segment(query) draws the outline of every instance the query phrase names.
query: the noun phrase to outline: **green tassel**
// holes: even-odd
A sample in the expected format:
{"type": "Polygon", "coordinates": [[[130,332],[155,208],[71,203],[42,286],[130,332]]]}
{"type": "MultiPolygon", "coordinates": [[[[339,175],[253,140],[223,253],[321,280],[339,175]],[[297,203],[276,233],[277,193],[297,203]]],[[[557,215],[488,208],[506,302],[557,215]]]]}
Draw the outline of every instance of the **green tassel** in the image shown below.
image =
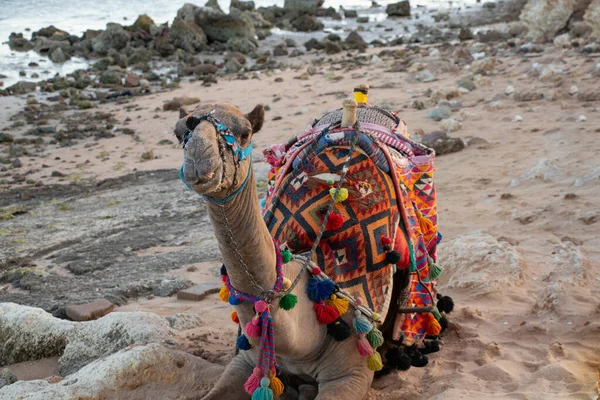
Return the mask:
{"type": "Polygon", "coordinates": [[[432,311],[432,312],[436,320],[439,321],[442,317],[442,316],[438,310],[437,309],[437,308],[432,311]]]}
{"type": "Polygon", "coordinates": [[[431,279],[435,279],[441,276],[443,272],[443,268],[435,263],[431,263],[429,271],[429,278],[431,279]]]}
{"type": "Polygon", "coordinates": [[[384,343],[384,339],[382,333],[377,328],[373,328],[367,335],[367,339],[370,343],[371,347],[375,349],[379,347],[384,343]]]}
{"type": "Polygon", "coordinates": [[[287,294],[281,298],[280,303],[280,307],[285,310],[290,310],[294,308],[298,302],[298,300],[297,296],[291,293],[287,294]]]}
{"type": "Polygon", "coordinates": [[[292,259],[293,257],[291,252],[288,248],[281,253],[283,261],[283,263],[289,263],[292,259]]]}

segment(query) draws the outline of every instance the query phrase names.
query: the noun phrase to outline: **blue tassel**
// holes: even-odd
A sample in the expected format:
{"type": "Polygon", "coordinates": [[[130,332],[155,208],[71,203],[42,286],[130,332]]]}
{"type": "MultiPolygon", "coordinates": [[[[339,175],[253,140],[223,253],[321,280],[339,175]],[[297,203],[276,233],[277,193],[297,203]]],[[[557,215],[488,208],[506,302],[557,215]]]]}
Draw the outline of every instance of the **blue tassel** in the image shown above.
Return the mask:
{"type": "Polygon", "coordinates": [[[266,205],[266,198],[262,198],[259,202],[261,208],[264,208],[266,205]]]}
{"type": "Polygon", "coordinates": [[[306,290],[308,296],[314,303],[319,303],[325,300],[330,297],[334,290],[334,282],[330,279],[322,280],[316,277],[309,278],[308,284],[306,290]]]}
{"type": "Polygon", "coordinates": [[[252,347],[251,343],[248,341],[247,337],[243,334],[237,338],[236,345],[238,349],[243,350],[250,350],[252,347]]]}
{"type": "Polygon", "coordinates": [[[256,389],[252,395],[251,400],[273,400],[274,396],[273,391],[269,388],[270,382],[268,378],[264,377],[263,376],[260,383],[260,387],[256,389]]]}
{"type": "Polygon", "coordinates": [[[361,315],[360,311],[356,311],[355,316],[352,321],[354,329],[358,334],[363,333],[365,334],[369,332],[373,329],[373,325],[371,324],[367,318],[361,315]]]}
{"type": "Polygon", "coordinates": [[[239,298],[232,296],[230,296],[229,299],[229,303],[234,306],[237,305],[241,304],[242,302],[239,298]]]}

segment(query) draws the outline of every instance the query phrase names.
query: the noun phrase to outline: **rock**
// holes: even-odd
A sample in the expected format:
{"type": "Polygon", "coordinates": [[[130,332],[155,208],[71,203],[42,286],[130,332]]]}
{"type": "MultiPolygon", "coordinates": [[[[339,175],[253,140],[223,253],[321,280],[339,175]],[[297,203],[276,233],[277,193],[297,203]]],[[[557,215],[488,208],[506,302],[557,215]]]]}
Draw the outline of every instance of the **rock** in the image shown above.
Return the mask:
{"type": "Polygon", "coordinates": [[[52,51],[50,52],[48,58],[52,61],[56,63],[63,63],[69,59],[71,57],[67,57],[62,50],[61,47],[57,47],[52,51]]]}
{"type": "Polygon", "coordinates": [[[590,102],[596,101],[600,101],[600,91],[592,90],[588,91],[581,91],[579,92],[577,97],[579,101],[590,102]]]}
{"type": "Polygon", "coordinates": [[[251,1],[231,0],[230,7],[233,8],[237,9],[241,11],[253,11],[255,8],[255,2],[251,1]]]}
{"type": "Polygon", "coordinates": [[[519,91],[514,94],[514,99],[518,101],[533,101],[540,100],[544,98],[544,94],[540,92],[530,91],[519,91]]]}
{"type": "Polygon", "coordinates": [[[138,17],[132,26],[136,29],[145,31],[149,33],[152,26],[155,26],[155,22],[148,15],[144,14],[143,15],[139,15],[138,17]]]}
{"type": "Polygon", "coordinates": [[[458,87],[460,88],[464,88],[470,91],[476,90],[476,86],[474,82],[473,76],[470,75],[463,78],[457,82],[458,87]]]}
{"type": "Polygon", "coordinates": [[[225,68],[227,72],[231,73],[235,73],[239,72],[242,68],[242,64],[236,59],[232,58],[225,63],[225,68]]]}
{"type": "Polygon", "coordinates": [[[341,46],[338,42],[331,41],[326,39],[323,43],[325,52],[330,55],[333,54],[339,53],[343,50],[341,46]]]}
{"type": "Polygon", "coordinates": [[[92,45],[93,51],[101,55],[107,55],[110,49],[120,50],[125,48],[131,37],[129,33],[125,31],[121,25],[113,23],[108,23],[106,30],[92,40],[92,45]]]}
{"type": "Polygon", "coordinates": [[[478,60],[474,61],[471,65],[471,72],[475,74],[488,75],[495,69],[496,61],[495,57],[488,57],[478,60]]]}
{"type": "Polygon", "coordinates": [[[14,137],[10,134],[4,132],[0,132],[0,143],[10,143],[14,142],[14,137]]]}
{"type": "Polygon", "coordinates": [[[49,39],[51,38],[54,40],[68,40],[70,36],[68,32],[61,30],[57,28],[52,25],[41,29],[32,33],[32,40],[39,39],[37,38],[44,37],[49,39]]]}
{"type": "Polygon", "coordinates": [[[386,8],[386,12],[388,16],[397,17],[410,17],[410,5],[409,1],[405,0],[395,3],[388,4],[386,8]]]}
{"type": "Polygon", "coordinates": [[[348,36],[344,42],[344,47],[347,49],[355,49],[360,51],[364,51],[368,47],[366,42],[364,40],[356,30],[353,30],[348,36]]]}
{"type": "Polygon", "coordinates": [[[183,5],[183,7],[178,10],[177,13],[176,17],[184,20],[189,23],[191,22],[195,22],[195,16],[197,12],[201,8],[193,4],[187,3],[183,5]]]}
{"type": "Polygon", "coordinates": [[[67,176],[63,173],[59,171],[55,171],[57,170],[51,172],[51,177],[64,177],[67,176]]]}
{"type": "Polygon", "coordinates": [[[136,87],[140,86],[140,78],[137,76],[132,74],[128,74],[125,78],[125,87],[136,87]]]}
{"type": "Polygon", "coordinates": [[[438,258],[443,261],[445,271],[440,280],[440,288],[467,289],[471,295],[480,295],[504,290],[506,287],[518,285],[522,282],[524,277],[525,263],[522,257],[512,245],[504,241],[500,242],[487,233],[476,231],[458,237],[447,242],[442,242],[438,247],[438,258]]]}
{"type": "Polygon", "coordinates": [[[578,22],[573,23],[571,30],[570,28],[570,33],[573,37],[578,38],[586,37],[591,34],[592,34],[593,30],[591,26],[588,23],[580,21],[578,22]]]}
{"type": "MultiPolygon", "coordinates": [[[[440,128],[448,132],[458,131],[458,130],[462,129],[462,123],[454,118],[448,118],[441,120],[439,124],[440,128]]],[[[449,152],[453,152],[458,151],[463,149],[461,148],[458,150],[453,150],[455,148],[453,147],[455,144],[457,149],[462,145],[464,149],[464,143],[460,144],[456,140],[455,143],[452,143],[452,147],[448,142],[448,149],[453,149],[449,152]]],[[[455,138],[449,138],[452,139],[457,139],[455,138]]],[[[459,140],[462,142],[462,139],[459,140]]]]}
{"type": "Polygon", "coordinates": [[[108,357],[95,361],[68,377],[62,384],[50,383],[45,380],[20,381],[0,389],[0,398],[7,399],[47,400],[52,399],[156,399],[172,400],[188,398],[192,392],[195,396],[204,397],[223,371],[223,367],[208,362],[203,359],[184,352],[169,349],[159,344],[151,344],[130,347],[108,357]]]}
{"type": "Polygon", "coordinates": [[[357,18],[358,16],[357,11],[355,10],[351,10],[343,9],[343,13],[345,18],[357,18]]]}
{"type": "Polygon", "coordinates": [[[299,12],[303,14],[312,14],[312,15],[316,14],[318,8],[322,6],[325,0],[285,0],[283,8],[288,11],[295,11],[299,12]]]}
{"type": "Polygon", "coordinates": [[[522,22],[518,21],[514,21],[514,22],[509,23],[508,30],[508,35],[513,38],[520,38],[524,37],[527,33],[528,32],[528,28],[526,24],[522,22]]]}
{"type": "Polygon", "coordinates": [[[324,48],[324,44],[314,38],[312,38],[310,39],[304,43],[305,48],[309,51],[313,49],[320,50],[324,48]]]}
{"type": "Polygon", "coordinates": [[[179,300],[183,300],[198,301],[203,300],[206,296],[214,293],[218,293],[222,285],[214,283],[205,282],[180,291],[177,293],[177,297],[179,300]]]}
{"type": "Polygon", "coordinates": [[[13,168],[21,168],[22,166],[22,161],[21,163],[20,159],[17,158],[13,160],[12,163],[13,168]]]}
{"type": "Polygon", "coordinates": [[[66,306],[65,310],[67,317],[74,321],[88,321],[95,320],[104,316],[113,311],[115,307],[112,303],[105,299],[97,299],[90,303],[75,305],[70,305],[66,306]]]}
{"type": "Polygon", "coordinates": [[[191,73],[193,73],[199,75],[212,75],[216,73],[219,69],[216,65],[212,64],[201,64],[191,68],[191,73]]]}
{"type": "Polygon", "coordinates": [[[245,54],[249,54],[258,49],[257,45],[252,39],[246,38],[236,38],[238,37],[230,39],[227,43],[227,48],[231,51],[237,52],[245,54]]]}
{"type": "Polygon", "coordinates": [[[6,90],[10,93],[14,95],[18,95],[25,94],[30,92],[35,91],[35,90],[37,86],[35,82],[22,81],[18,81],[16,84],[9,87],[6,90]]]}
{"type": "Polygon", "coordinates": [[[448,107],[444,106],[440,106],[429,110],[427,113],[427,117],[436,121],[441,121],[442,119],[449,118],[451,114],[451,109],[448,107]]]}
{"type": "Polygon", "coordinates": [[[475,37],[469,27],[461,27],[460,29],[459,36],[459,40],[464,41],[471,40],[475,37]]]}
{"type": "Polygon", "coordinates": [[[168,40],[174,47],[179,48],[189,53],[195,53],[207,47],[207,38],[203,31],[196,24],[187,22],[181,18],[175,18],[168,34],[168,40]]]}
{"type": "Polygon", "coordinates": [[[5,368],[5,369],[0,370],[0,389],[5,386],[6,386],[10,385],[14,383],[18,380],[15,374],[10,370],[5,368]]]}
{"type": "Polygon", "coordinates": [[[221,12],[223,12],[218,2],[218,0],[208,0],[205,5],[205,7],[208,7],[213,8],[218,11],[221,12]]]}
{"type": "Polygon", "coordinates": [[[34,44],[28,40],[24,38],[22,33],[14,33],[14,32],[10,34],[8,44],[10,49],[17,51],[28,51],[34,49],[34,44]]]}
{"type": "Polygon", "coordinates": [[[194,104],[200,102],[200,99],[196,97],[177,97],[167,102],[163,106],[163,111],[178,111],[182,106],[194,104]]]}
{"type": "Polygon", "coordinates": [[[317,18],[311,15],[304,15],[293,19],[291,22],[292,27],[301,32],[309,32],[323,30],[324,26],[317,18]]]}
{"type": "Polygon", "coordinates": [[[478,32],[478,38],[480,42],[484,43],[497,42],[502,40],[505,39],[505,35],[497,30],[492,29],[490,30],[482,31],[478,32]]]}
{"type": "Polygon", "coordinates": [[[435,150],[437,156],[438,154],[439,156],[456,152],[463,150],[466,146],[464,142],[461,138],[451,137],[445,132],[439,131],[435,131],[424,135],[421,140],[422,144],[435,150]]]}
{"type": "Polygon", "coordinates": [[[232,38],[238,37],[243,38],[249,38],[254,36],[255,30],[253,26],[240,17],[225,14],[217,11],[209,7],[205,7],[196,9],[195,18],[195,22],[204,32],[210,42],[217,42],[226,43],[232,38]]]}
{"type": "Polygon", "coordinates": [[[591,37],[597,40],[600,39],[600,0],[592,0],[587,9],[583,17],[585,22],[590,26],[591,30],[591,37]]]}
{"type": "Polygon", "coordinates": [[[516,115],[513,120],[515,122],[521,122],[523,120],[522,116],[518,115],[516,115]]]}
{"type": "Polygon", "coordinates": [[[178,330],[184,330],[193,329],[200,326],[204,325],[204,322],[199,315],[191,313],[179,313],[172,316],[166,318],[172,328],[178,330]]]}
{"type": "Polygon", "coordinates": [[[357,24],[358,23],[368,23],[369,21],[369,17],[367,16],[361,16],[356,19],[357,24]]]}
{"type": "Polygon", "coordinates": [[[510,96],[510,95],[514,94],[515,90],[515,89],[512,85],[508,85],[505,90],[504,93],[506,96],[510,96]]]}
{"type": "Polygon", "coordinates": [[[429,70],[428,69],[424,69],[417,72],[409,74],[406,80],[410,83],[421,82],[426,83],[435,81],[436,79],[435,75],[429,70]]]}
{"type": "Polygon", "coordinates": [[[529,0],[521,12],[520,19],[527,25],[528,29],[527,37],[536,41],[550,41],[555,37],[558,32],[566,26],[577,5],[578,0],[529,0]]]}
{"type": "Polygon", "coordinates": [[[111,70],[107,71],[105,71],[100,78],[100,82],[106,85],[114,85],[119,84],[121,83],[121,79],[120,75],[116,72],[111,70]]]}
{"type": "Polygon", "coordinates": [[[273,53],[274,56],[285,56],[289,54],[289,53],[286,46],[283,44],[279,44],[274,48],[273,53]]]}

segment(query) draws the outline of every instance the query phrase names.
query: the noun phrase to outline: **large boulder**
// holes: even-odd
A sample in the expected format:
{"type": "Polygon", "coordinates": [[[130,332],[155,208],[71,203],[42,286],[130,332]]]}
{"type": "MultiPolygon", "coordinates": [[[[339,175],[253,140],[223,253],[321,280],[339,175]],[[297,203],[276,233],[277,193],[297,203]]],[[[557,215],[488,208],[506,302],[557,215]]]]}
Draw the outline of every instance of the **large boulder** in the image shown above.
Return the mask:
{"type": "MultiPolygon", "coordinates": [[[[422,140],[422,144],[435,150],[437,156],[439,156],[456,152],[463,150],[466,146],[462,138],[456,137],[450,137],[446,132],[440,131],[434,131],[423,136],[422,140]]],[[[445,118],[440,118],[441,120],[445,118]]]]}
{"type": "Polygon", "coordinates": [[[255,5],[254,1],[253,1],[232,0],[231,1],[230,6],[230,10],[232,9],[236,9],[242,11],[252,11],[255,9],[255,5]]]}
{"type": "Polygon", "coordinates": [[[395,3],[388,4],[386,8],[386,12],[388,16],[397,17],[409,17],[411,9],[409,1],[406,0],[395,3]]]}
{"type": "Polygon", "coordinates": [[[8,93],[15,95],[19,95],[35,91],[36,87],[37,86],[35,82],[23,81],[18,81],[17,83],[7,88],[8,93]]]}
{"type": "Polygon", "coordinates": [[[309,32],[321,30],[324,28],[324,25],[315,17],[311,15],[305,14],[291,20],[291,25],[298,31],[305,32],[309,32]]]}
{"type": "Polygon", "coordinates": [[[353,30],[348,36],[344,42],[344,46],[348,49],[356,49],[362,51],[364,51],[368,46],[366,42],[364,40],[356,30],[353,30]]]}
{"type": "Polygon", "coordinates": [[[28,51],[33,49],[34,44],[25,38],[24,38],[22,33],[14,33],[14,32],[10,34],[8,44],[10,49],[16,51],[28,51]]]}
{"type": "Polygon", "coordinates": [[[301,13],[316,14],[318,8],[322,6],[325,0],[285,0],[284,5],[284,9],[291,11],[299,12],[301,13]]]}
{"type": "Polygon", "coordinates": [[[52,25],[47,27],[46,27],[32,33],[32,41],[40,37],[43,37],[54,40],[68,40],[71,36],[68,32],[58,29],[52,25]]]}
{"type": "Polygon", "coordinates": [[[521,12],[520,19],[528,26],[528,38],[537,41],[549,41],[553,40],[557,33],[566,27],[571,17],[576,10],[582,6],[579,4],[587,0],[529,0],[521,12]]]}
{"type": "Polygon", "coordinates": [[[591,35],[595,40],[600,40],[600,0],[592,0],[585,13],[583,17],[585,21],[592,29],[591,35]]]}
{"type": "Polygon", "coordinates": [[[106,55],[110,49],[120,50],[126,47],[131,37],[129,33],[120,25],[115,23],[108,23],[106,30],[92,40],[92,47],[95,52],[101,55],[106,55]]]}
{"type": "Polygon", "coordinates": [[[221,12],[210,7],[204,7],[196,9],[195,22],[205,33],[209,41],[225,43],[232,38],[237,37],[253,37],[255,33],[254,27],[245,20],[238,16],[228,15],[221,12]]]}
{"type": "Polygon", "coordinates": [[[155,26],[155,22],[148,15],[144,14],[139,16],[138,17],[132,26],[135,30],[136,29],[145,31],[149,33],[152,26],[155,26]]]}
{"type": "Polygon", "coordinates": [[[169,43],[170,43],[177,48],[183,49],[184,51],[192,53],[200,50],[206,47],[207,41],[206,36],[200,27],[199,27],[194,23],[189,23],[181,18],[175,18],[169,32],[168,37],[169,43]]]}
{"type": "Polygon", "coordinates": [[[187,353],[168,349],[157,343],[131,347],[105,358],[94,361],[70,376],[60,383],[50,383],[46,380],[19,381],[0,389],[0,398],[7,399],[40,400],[57,399],[87,399],[91,400],[112,399],[144,400],[149,399],[175,400],[192,398],[203,398],[214,384],[223,371],[223,366],[216,365],[187,353]]]}
{"type": "Polygon", "coordinates": [[[184,6],[177,11],[177,18],[181,18],[187,22],[195,22],[195,18],[197,10],[201,8],[193,4],[187,3],[184,6]]]}

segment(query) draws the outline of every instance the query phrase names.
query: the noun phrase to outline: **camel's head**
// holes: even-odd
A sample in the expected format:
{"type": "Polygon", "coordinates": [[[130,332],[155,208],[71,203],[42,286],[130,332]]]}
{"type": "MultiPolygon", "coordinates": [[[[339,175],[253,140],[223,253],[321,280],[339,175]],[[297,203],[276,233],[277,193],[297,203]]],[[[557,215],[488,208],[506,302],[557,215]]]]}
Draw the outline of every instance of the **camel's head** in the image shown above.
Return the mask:
{"type": "Polygon", "coordinates": [[[180,143],[184,146],[185,161],[182,170],[182,180],[197,192],[203,195],[207,195],[215,199],[223,199],[242,185],[249,173],[251,154],[250,147],[252,136],[262,128],[264,117],[264,109],[263,105],[257,105],[249,114],[244,114],[235,106],[224,103],[202,105],[188,114],[184,109],[180,110],[180,119],[176,122],[175,133],[180,143]],[[210,114],[208,119],[202,118],[210,114]]]}

